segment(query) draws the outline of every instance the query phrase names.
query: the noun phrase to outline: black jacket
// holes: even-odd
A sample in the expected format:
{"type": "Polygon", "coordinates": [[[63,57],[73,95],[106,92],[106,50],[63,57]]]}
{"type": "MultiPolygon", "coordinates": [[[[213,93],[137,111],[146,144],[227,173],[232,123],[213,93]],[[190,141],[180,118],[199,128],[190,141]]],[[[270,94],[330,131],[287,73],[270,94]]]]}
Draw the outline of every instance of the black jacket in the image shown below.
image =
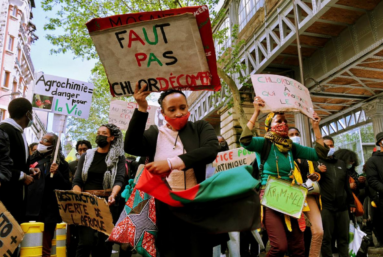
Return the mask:
{"type": "Polygon", "coordinates": [[[76,160],[69,163],[69,179],[72,184],[72,182],[73,180],[77,169],[78,163],[80,161],[76,160]]]}
{"type": "Polygon", "coordinates": [[[334,211],[343,211],[348,209],[352,206],[354,206],[354,199],[350,187],[349,181],[349,177],[347,173],[346,164],[342,160],[334,159],[327,159],[325,160],[321,159],[320,161],[327,167],[327,171],[322,173],[321,174],[321,178],[319,182],[321,190],[322,207],[329,210],[334,211]]]}
{"type": "Polygon", "coordinates": [[[377,192],[378,192],[383,195],[383,153],[381,152],[375,152],[372,157],[369,158],[365,165],[366,172],[367,176],[368,186],[377,192]]]}
{"type": "MultiPolygon", "coordinates": [[[[206,178],[206,164],[210,163],[214,161],[220,148],[218,144],[218,139],[213,127],[207,122],[202,120],[194,122],[188,122],[183,129],[179,131],[179,136],[187,153],[179,156],[186,166],[185,170],[193,167],[197,182],[200,183],[206,178]]],[[[151,163],[154,159],[158,134],[158,127],[152,125],[149,129],[145,131],[146,121],[147,123],[148,113],[141,112],[136,109],[129,124],[126,134],[124,148],[126,153],[138,156],[148,156],[151,163]]]]}
{"type": "Polygon", "coordinates": [[[33,183],[28,186],[28,200],[26,207],[26,215],[29,219],[33,219],[48,223],[59,223],[62,221],[59,213],[58,205],[54,190],[70,190],[71,186],[69,180],[69,168],[67,163],[64,158],[60,158],[60,163],[58,169],[52,179],[50,176],[51,156],[45,156],[36,151],[31,158],[31,164],[37,164],[34,168],[39,168],[41,172],[40,179],[36,179],[33,183]]]}
{"type": "Polygon", "coordinates": [[[0,160],[0,168],[2,172],[7,169],[11,176],[9,183],[3,183],[0,187],[0,200],[19,223],[24,222],[25,209],[23,195],[23,181],[19,180],[21,171],[29,175],[29,162],[25,159],[30,156],[26,156],[24,141],[21,132],[11,125],[3,122],[0,126],[1,133],[0,134],[0,151],[1,155],[0,160]],[[12,164],[10,163],[10,159],[12,160],[12,164]]]}

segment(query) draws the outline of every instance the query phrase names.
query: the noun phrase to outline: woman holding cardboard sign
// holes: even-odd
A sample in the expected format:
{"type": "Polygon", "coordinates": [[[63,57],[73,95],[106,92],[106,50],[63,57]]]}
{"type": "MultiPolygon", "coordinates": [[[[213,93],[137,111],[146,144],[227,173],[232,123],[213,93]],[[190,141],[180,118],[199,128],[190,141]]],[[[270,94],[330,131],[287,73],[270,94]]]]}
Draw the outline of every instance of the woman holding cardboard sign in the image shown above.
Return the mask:
{"type": "MultiPolygon", "coordinates": [[[[116,199],[124,183],[125,169],[125,161],[122,138],[122,134],[118,127],[113,124],[104,124],[98,130],[96,140],[97,148],[87,150],[80,158],[73,182],[73,191],[80,192],[88,192],[99,197],[107,199],[112,215],[115,220],[118,210],[112,206],[119,202],[116,199]]],[[[91,253],[94,257],[98,256],[106,257],[111,256],[113,243],[106,242],[108,236],[100,232],[98,232],[88,227],[79,227],[79,241],[76,253],[76,257],[89,257],[91,253]]]]}
{"type": "MultiPolygon", "coordinates": [[[[327,156],[328,149],[325,145],[320,130],[319,125],[320,119],[318,115],[314,113],[315,120],[311,120],[316,139],[316,144],[315,149],[307,147],[301,146],[292,142],[288,137],[288,126],[287,121],[283,113],[269,113],[265,121],[265,125],[266,133],[264,137],[253,137],[252,129],[253,129],[260,112],[260,107],[264,107],[265,103],[260,97],[256,97],[254,101],[254,113],[243,132],[240,141],[242,146],[248,150],[256,152],[257,159],[262,161],[258,161],[259,168],[261,173],[261,182],[262,186],[260,196],[263,197],[265,187],[268,181],[269,176],[273,176],[286,181],[296,182],[294,175],[294,159],[300,158],[315,161],[319,160],[319,156],[327,156]],[[263,149],[267,149],[268,153],[262,153],[263,149]],[[261,153],[265,154],[262,159],[261,153]],[[270,146],[265,148],[264,145],[270,146]]],[[[263,206],[263,223],[267,231],[269,237],[271,248],[267,256],[283,256],[288,251],[293,257],[305,257],[305,252],[303,232],[305,228],[305,222],[303,213],[300,219],[296,219],[270,208],[263,206]]]]}

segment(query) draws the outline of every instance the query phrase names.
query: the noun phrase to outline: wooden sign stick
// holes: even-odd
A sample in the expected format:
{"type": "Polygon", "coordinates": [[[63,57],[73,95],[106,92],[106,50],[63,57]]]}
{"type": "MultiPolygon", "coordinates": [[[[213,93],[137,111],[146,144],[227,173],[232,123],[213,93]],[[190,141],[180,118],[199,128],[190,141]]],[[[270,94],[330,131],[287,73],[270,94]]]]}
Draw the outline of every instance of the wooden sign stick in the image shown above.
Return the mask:
{"type": "MultiPolygon", "coordinates": [[[[57,158],[59,150],[59,148],[61,137],[62,132],[60,131],[59,133],[57,142],[55,151],[54,156],[54,158],[52,164],[55,163],[56,163],[57,158]]],[[[52,177],[53,179],[54,175],[52,172],[50,175],[51,179],[52,177]]]]}

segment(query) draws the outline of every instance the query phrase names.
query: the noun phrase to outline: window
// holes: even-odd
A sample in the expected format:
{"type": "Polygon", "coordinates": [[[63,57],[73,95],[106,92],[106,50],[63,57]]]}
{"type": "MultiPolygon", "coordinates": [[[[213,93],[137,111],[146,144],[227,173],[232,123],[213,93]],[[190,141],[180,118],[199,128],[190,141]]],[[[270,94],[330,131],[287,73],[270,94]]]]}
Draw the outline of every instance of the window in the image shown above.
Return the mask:
{"type": "Polygon", "coordinates": [[[217,57],[221,55],[227,48],[231,46],[231,40],[230,23],[229,18],[226,18],[221,25],[219,31],[225,30],[224,34],[222,39],[217,40],[215,45],[216,49],[217,57]]]}
{"type": "Polygon", "coordinates": [[[10,36],[9,37],[8,44],[8,48],[6,48],[10,51],[13,51],[14,39],[14,37],[10,36]]]}
{"type": "Polygon", "coordinates": [[[8,88],[9,86],[10,72],[5,71],[4,73],[4,77],[2,86],[8,88]]]}
{"type": "Polygon", "coordinates": [[[17,15],[17,7],[15,6],[13,6],[12,16],[16,17],[17,15]]]}
{"type": "Polygon", "coordinates": [[[239,10],[239,30],[241,31],[246,25],[254,15],[256,12],[258,10],[263,6],[264,2],[264,0],[242,0],[240,1],[239,10]]]}
{"type": "Polygon", "coordinates": [[[21,48],[18,48],[18,56],[17,60],[18,60],[20,64],[21,62],[21,48]]]}

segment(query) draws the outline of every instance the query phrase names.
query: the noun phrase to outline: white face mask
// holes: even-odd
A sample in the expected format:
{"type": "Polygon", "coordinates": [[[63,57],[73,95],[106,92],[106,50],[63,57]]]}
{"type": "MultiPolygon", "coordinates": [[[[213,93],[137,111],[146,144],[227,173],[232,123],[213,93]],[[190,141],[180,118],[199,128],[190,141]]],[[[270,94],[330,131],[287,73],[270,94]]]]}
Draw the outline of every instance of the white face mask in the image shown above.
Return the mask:
{"type": "Polygon", "coordinates": [[[301,142],[301,137],[295,136],[294,137],[290,137],[290,138],[293,142],[294,143],[299,144],[300,146],[301,142]]]}
{"type": "Polygon", "coordinates": [[[327,156],[329,157],[333,156],[335,152],[335,148],[330,148],[330,149],[327,156]]]}
{"type": "Polygon", "coordinates": [[[48,152],[52,150],[50,149],[49,148],[49,147],[39,143],[36,150],[41,153],[43,154],[48,152]]]}

